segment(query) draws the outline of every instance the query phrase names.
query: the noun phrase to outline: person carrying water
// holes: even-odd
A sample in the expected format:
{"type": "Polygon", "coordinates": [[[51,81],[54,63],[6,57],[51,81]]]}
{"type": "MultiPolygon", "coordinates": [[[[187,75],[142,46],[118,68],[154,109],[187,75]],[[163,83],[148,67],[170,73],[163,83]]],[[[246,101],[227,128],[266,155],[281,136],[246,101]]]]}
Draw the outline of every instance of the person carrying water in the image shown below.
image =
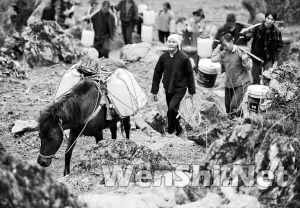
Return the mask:
{"type": "Polygon", "coordinates": [[[113,39],[115,32],[115,20],[114,15],[110,13],[109,8],[110,10],[110,2],[108,1],[103,1],[101,10],[96,13],[91,17],[91,21],[93,24],[93,28],[95,32],[94,44],[95,50],[96,48],[99,54],[99,58],[102,57],[108,58],[109,56],[109,50],[110,40],[113,39]]]}
{"type": "Polygon", "coordinates": [[[252,82],[252,77],[251,73],[252,65],[252,60],[248,54],[238,46],[233,44],[233,37],[228,33],[222,35],[220,39],[221,44],[216,47],[212,54],[211,61],[214,62],[220,62],[226,74],[225,91],[225,103],[226,113],[228,114],[229,118],[233,118],[235,116],[241,116],[242,112],[239,107],[243,99],[244,93],[246,92],[247,88],[252,82]],[[224,48],[224,50],[221,49],[224,48]]]}
{"type": "Polygon", "coordinates": [[[171,6],[169,2],[165,2],[163,5],[163,9],[159,11],[158,16],[158,23],[157,21],[158,33],[159,41],[163,43],[165,43],[165,41],[170,34],[170,23],[173,18],[173,14],[171,10],[171,6]]]}
{"type": "MultiPolygon", "coordinates": [[[[231,34],[231,35],[233,38],[233,43],[237,45],[247,45],[247,40],[248,42],[249,38],[245,36],[240,34],[240,33],[245,26],[241,24],[236,22],[236,18],[235,14],[231,13],[232,14],[228,14],[226,18],[226,23],[222,26],[224,27],[219,28],[216,34],[215,38],[216,40],[220,40],[221,35],[227,33],[231,34]]],[[[213,44],[213,49],[215,49],[218,44],[219,43],[215,41],[213,44]]]]}
{"type": "Polygon", "coordinates": [[[153,77],[151,92],[153,95],[153,100],[157,102],[157,94],[159,90],[159,86],[161,79],[165,90],[166,100],[168,108],[167,116],[168,118],[168,130],[167,137],[172,137],[176,130],[176,135],[179,136],[183,130],[179,122],[179,117],[177,118],[179,107],[181,101],[185,95],[188,88],[188,98],[192,99],[192,95],[196,93],[194,77],[192,68],[191,63],[188,57],[184,52],[180,51],[181,43],[181,38],[178,34],[173,34],[168,37],[167,42],[168,48],[168,52],[163,53],[160,57],[155,67],[153,77]]]}

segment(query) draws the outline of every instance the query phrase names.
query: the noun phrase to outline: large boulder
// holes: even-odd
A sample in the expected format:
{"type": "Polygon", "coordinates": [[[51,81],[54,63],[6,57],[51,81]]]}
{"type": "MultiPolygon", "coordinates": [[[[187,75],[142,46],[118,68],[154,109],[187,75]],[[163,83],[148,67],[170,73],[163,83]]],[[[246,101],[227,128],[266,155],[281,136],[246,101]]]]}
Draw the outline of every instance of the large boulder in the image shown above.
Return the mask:
{"type": "Polygon", "coordinates": [[[126,62],[135,62],[139,61],[143,62],[147,64],[155,64],[158,60],[160,55],[167,50],[166,46],[160,43],[154,44],[146,43],[142,42],[142,43],[133,44],[129,44],[124,46],[121,52],[121,58],[126,62]]]}
{"type": "Polygon", "coordinates": [[[55,64],[61,61],[67,63],[71,63],[77,60],[80,56],[79,51],[75,45],[64,32],[60,26],[56,22],[48,21],[41,21],[39,22],[35,22],[32,24],[30,24],[22,34],[22,37],[26,40],[24,51],[25,58],[28,63],[31,67],[38,66],[47,66],[55,64]]]}
{"type": "Polygon", "coordinates": [[[124,46],[121,52],[121,57],[124,61],[129,62],[134,62],[138,61],[146,56],[150,50],[151,46],[151,44],[147,43],[140,43],[136,44],[129,44],[124,46]]]}

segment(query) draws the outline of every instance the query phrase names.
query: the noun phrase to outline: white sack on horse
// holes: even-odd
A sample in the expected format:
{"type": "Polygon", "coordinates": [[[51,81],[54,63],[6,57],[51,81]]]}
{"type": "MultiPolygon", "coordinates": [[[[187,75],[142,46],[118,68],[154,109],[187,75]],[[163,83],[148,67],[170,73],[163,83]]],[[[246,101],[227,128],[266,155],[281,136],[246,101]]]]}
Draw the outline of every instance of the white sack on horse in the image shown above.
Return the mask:
{"type": "Polygon", "coordinates": [[[119,68],[115,71],[107,81],[107,86],[108,96],[114,105],[115,108],[119,113],[122,117],[134,115],[140,109],[146,105],[147,99],[146,95],[137,82],[132,73],[124,69],[119,68]]]}
{"type": "Polygon", "coordinates": [[[78,64],[75,64],[65,73],[61,80],[56,92],[54,99],[55,101],[63,95],[68,93],[73,87],[79,83],[81,79],[81,75],[78,71],[77,68],[78,64]]]}

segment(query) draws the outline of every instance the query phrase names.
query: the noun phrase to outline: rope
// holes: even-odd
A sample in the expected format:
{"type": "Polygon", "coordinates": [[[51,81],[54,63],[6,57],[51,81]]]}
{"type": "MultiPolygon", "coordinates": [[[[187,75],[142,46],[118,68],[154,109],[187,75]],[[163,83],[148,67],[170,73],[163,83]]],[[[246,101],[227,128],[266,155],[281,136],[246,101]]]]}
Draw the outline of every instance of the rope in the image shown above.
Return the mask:
{"type": "Polygon", "coordinates": [[[77,140],[81,135],[85,129],[90,120],[91,120],[92,116],[97,108],[98,102],[98,100],[100,96],[100,85],[99,87],[97,83],[96,82],[96,87],[98,88],[97,92],[98,90],[96,102],[93,110],[88,119],[83,128],[77,137],[72,144],[65,152],[65,154],[67,154],[75,144],[77,140]]]}
{"type": "MultiPolygon", "coordinates": [[[[125,85],[127,89],[130,96],[131,107],[119,99],[113,93],[107,89],[108,93],[112,96],[122,104],[134,112],[132,113],[135,114],[139,109],[137,97],[137,94],[134,87],[133,81],[128,73],[126,71],[124,72],[128,75],[128,79],[129,77],[131,84],[132,82],[132,86],[135,95],[133,95],[129,88],[129,87],[126,81],[117,74],[115,74],[116,78],[122,81],[125,85]],[[136,111],[134,107],[138,108],[137,109],[136,111]]],[[[116,106],[115,103],[114,105],[116,106]]]]}

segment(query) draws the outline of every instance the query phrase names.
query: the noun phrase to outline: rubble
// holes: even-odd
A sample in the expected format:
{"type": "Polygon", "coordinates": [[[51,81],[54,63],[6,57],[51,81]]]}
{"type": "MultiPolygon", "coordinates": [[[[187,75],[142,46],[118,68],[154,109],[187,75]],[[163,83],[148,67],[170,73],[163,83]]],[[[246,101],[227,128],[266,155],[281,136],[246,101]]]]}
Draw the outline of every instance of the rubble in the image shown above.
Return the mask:
{"type": "Polygon", "coordinates": [[[0,77],[18,77],[18,78],[22,77],[26,77],[26,72],[21,66],[20,62],[13,60],[9,57],[5,55],[6,56],[0,56],[0,77]]]}
{"type": "Polygon", "coordinates": [[[67,190],[66,186],[54,180],[52,176],[44,169],[35,165],[28,165],[3,151],[2,145],[0,143],[0,186],[2,187],[0,193],[0,207],[5,207],[10,208],[14,207],[31,208],[64,207],[69,207],[80,208],[85,207],[84,204],[78,202],[77,198],[67,190]]]}
{"type": "MultiPolygon", "coordinates": [[[[86,152],[80,159],[80,160],[73,168],[71,172],[78,173],[90,172],[96,170],[101,175],[105,178],[105,173],[102,169],[103,166],[107,166],[111,167],[114,165],[119,165],[124,168],[130,165],[134,165],[132,172],[132,176],[135,176],[139,171],[146,170],[153,174],[157,171],[173,170],[170,163],[160,152],[152,150],[145,146],[141,146],[130,140],[119,139],[121,140],[105,140],[100,142],[91,149],[86,152]]],[[[131,180],[134,178],[130,178],[131,180]]]]}
{"type": "Polygon", "coordinates": [[[26,131],[33,131],[37,130],[38,124],[35,120],[30,120],[26,121],[20,120],[16,120],[14,123],[13,127],[12,128],[11,133],[16,134],[20,134],[25,132],[26,131]]]}

